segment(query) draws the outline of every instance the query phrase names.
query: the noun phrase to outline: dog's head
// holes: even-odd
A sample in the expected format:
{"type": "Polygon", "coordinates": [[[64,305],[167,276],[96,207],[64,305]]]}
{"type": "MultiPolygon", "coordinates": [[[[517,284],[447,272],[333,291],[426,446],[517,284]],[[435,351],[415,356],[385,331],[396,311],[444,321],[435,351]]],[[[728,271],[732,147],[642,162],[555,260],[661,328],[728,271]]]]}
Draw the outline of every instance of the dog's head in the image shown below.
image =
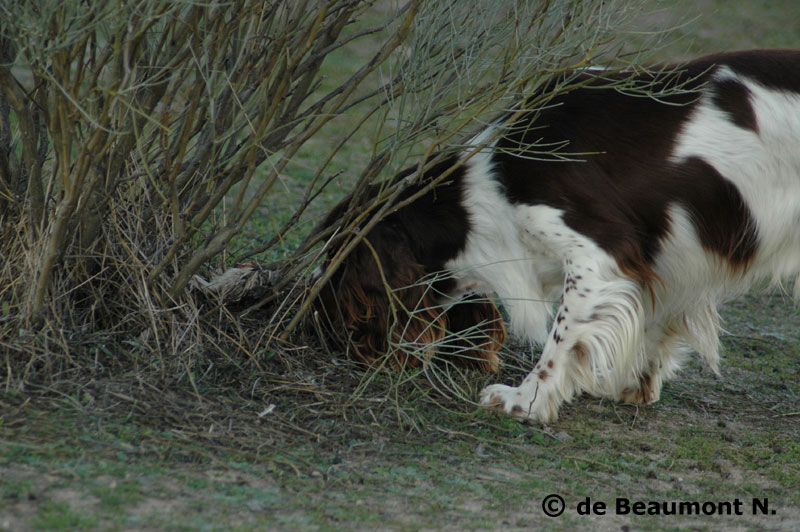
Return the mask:
{"type": "MultiPolygon", "coordinates": [[[[332,274],[316,301],[318,315],[338,344],[349,347],[354,357],[368,364],[389,355],[388,363],[396,367],[418,367],[435,358],[442,358],[464,366],[472,366],[487,371],[498,371],[499,365],[498,352],[505,339],[505,330],[500,313],[491,300],[472,298],[456,302],[452,296],[456,283],[444,273],[445,263],[462,249],[470,225],[461,203],[461,193],[458,181],[454,179],[427,192],[411,203],[385,217],[355,244],[332,274]]],[[[327,254],[321,271],[328,269],[356,235],[343,235],[327,254]]],[[[341,216],[352,203],[349,197],[334,209],[323,224],[330,226],[341,222],[341,216]]],[[[422,189],[419,185],[403,193],[406,199],[422,189]]]]}

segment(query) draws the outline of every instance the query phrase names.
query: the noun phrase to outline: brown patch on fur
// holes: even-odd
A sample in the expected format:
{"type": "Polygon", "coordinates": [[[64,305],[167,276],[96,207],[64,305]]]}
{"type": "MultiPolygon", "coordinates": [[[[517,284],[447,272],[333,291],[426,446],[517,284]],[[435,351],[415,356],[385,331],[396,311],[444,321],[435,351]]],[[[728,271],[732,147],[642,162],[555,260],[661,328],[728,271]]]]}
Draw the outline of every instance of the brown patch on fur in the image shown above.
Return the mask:
{"type": "Polygon", "coordinates": [[[547,366],[547,367],[552,369],[554,365],[553,361],[551,360],[552,361],[548,361],[547,366]]]}
{"type": "Polygon", "coordinates": [[[506,330],[500,311],[491,301],[484,299],[474,299],[458,303],[450,308],[443,316],[447,331],[454,335],[454,340],[445,342],[440,351],[440,355],[448,360],[460,365],[468,367],[476,367],[482,371],[488,373],[497,372],[500,368],[500,358],[498,353],[504,344],[506,337],[506,330]]]}
{"type": "Polygon", "coordinates": [[[731,121],[739,127],[758,133],[758,125],[755,113],[750,101],[750,91],[744,84],[734,79],[724,79],[720,80],[715,80],[711,86],[713,93],[713,101],[716,106],[727,113],[731,121]]]}
{"type": "Polygon", "coordinates": [[[620,395],[620,400],[627,403],[643,405],[654,401],[652,386],[652,376],[648,374],[641,376],[638,388],[627,388],[622,391],[620,395]]]}
{"type": "Polygon", "coordinates": [[[752,215],[735,185],[725,178],[712,166],[698,157],[692,157],[679,166],[677,173],[687,181],[694,180],[698,183],[695,187],[698,191],[687,206],[696,227],[703,247],[726,260],[734,270],[746,271],[757,250],[758,240],[752,215]]]}
{"type": "Polygon", "coordinates": [[[489,400],[485,405],[485,407],[490,409],[497,410],[502,410],[505,404],[503,400],[499,397],[493,394],[489,399],[489,400]]]}
{"type": "Polygon", "coordinates": [[[545,370],[541,370],[539,373],[539,379],[543,382],[547,379],[548,375],[547,371],[545,370]]]}
{"type": "Polygon", "coordinates": [[[578,364],[582,366],[588,364],[588,351],[585,345],[581,342],[577,342],[572,349],[572,354],[576,357],[578,364]]]}
{"type": "Polygon", "coordinates": [[[571,353],[575,358],[577,364],[577,368],[583,380],[587,381],[591,381],[592,377],[588,349],[582,342],[578,342],[572,347],[571,353]]]}
{"type": "Polygon", "coordinates": [[[699,67],[723,64],[730,66],[734,71],[749,78],[757,80],[760,84],[775,89],[793,92],[800,92],[800,72],[795,68],[786,68],[787,62],[796,64],[800,59],[800,51],[788,49],[784,50],[759,50],[728,52],[710,56],[694,61],[699,67]]]}

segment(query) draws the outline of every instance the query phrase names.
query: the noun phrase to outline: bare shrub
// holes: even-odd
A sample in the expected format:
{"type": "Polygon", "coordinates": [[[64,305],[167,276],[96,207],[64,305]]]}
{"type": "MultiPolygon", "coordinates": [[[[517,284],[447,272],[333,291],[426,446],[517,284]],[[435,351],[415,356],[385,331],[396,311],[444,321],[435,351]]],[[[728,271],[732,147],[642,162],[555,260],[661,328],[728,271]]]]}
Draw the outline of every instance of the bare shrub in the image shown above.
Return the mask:
{"type": "MultiPolygon", "coordinates": [[[[0,5],[0,183],[0,340],[5,356],[6,387],[22,388],[29,381],[63,378],[66,370],[143,372],[167,380],[195,380],[215,366],[262,368],[263,358],[287,345],[320,285],[304,296],[296,289],[332,233],[317,232],[268,269],[279,270],[281,280],[251,308],[252,328],[224,307],[200,299],[187,289],[194,274],[225,267],[227,247],[267,198],[279,203],[287,166],[311,140],[327,134],[326,154],[318,158],[311,179],[295,183],[304,190],[290,217],[254,253],[268,253],[292,231],[329,182],[339,177],[330,167],[338,151],[367,126],[375,129],[370,159],[350,183],[356,198],[367,183],[402,166],[410,154],[457,148],[493,114],[530,94],[554,73],[620,59],[616,31],[631,14],[629,3],[576,0],[443,2],[424,0],[376,4],[368,0],[181,2],[158,0],[93,2],[46,0],[38,2],[5,2],[0,5]],[[322,79],[322,65],[333,53],[357,48],[362,51],[346,74],[322,79]],[[324,127],[342,114],[354,117],[334,136],[324,127]]],[[[352,205],[338,235],[349,236],[338,261],[358,238],[397,205],[400,187],[388,187],[368,205],[352,205]]]]}

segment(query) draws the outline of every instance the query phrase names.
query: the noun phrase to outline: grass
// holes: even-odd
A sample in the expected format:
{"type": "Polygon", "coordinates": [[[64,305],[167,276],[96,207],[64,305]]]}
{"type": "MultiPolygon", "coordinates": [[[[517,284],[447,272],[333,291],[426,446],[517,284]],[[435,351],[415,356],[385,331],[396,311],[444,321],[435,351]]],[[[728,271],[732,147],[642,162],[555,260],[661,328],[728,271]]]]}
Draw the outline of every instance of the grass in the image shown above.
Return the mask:
{"type": "MultiPolygon", "coordinates": [[[[722,380],[694,361],[663,390],[661,402],[645,408],[617,405],[583,396],[564,408],[559,422],[547,428],[516,423],[438,394],[423,377],[400,383],[395,375],[368,375],[337,353],[334,360],[316,351],[311,340],[288,353],[264,353],[261,375],[237,376],[235,367],[221,379],[202,379],[204,368],[195,368],[197,391],[189,386],[154,391],[131,374],[114,381],[103,374],[81,379],[66,370],[50,388],[0,395],[0,530],[408,530],[577,529],[610,530],[800,529],[800,312],[785,296],[749,296],[726,307],[722,380]],[[612,508],[617,497],[648,501],[744,501],[744,516],[579,515],[578,504],[589,499],[612,508]],[[541,502],[549,494],[560,494],[567,504],[565,514],[555,519],[544,515],[541,502]],[[774,514],[752,515],[752,498],[767,499],[774,514]]],[[[665,11],[649,21],[665,26],[693,12],[706,15],[679,31],[684,38],[660,52],[663,58],[679,59],[725,49],[759,46],[799,46],[800,30],[788,22],[800,16],[796,2],[681,1],[653,3],[665,11]]],[[[271,230],[283,205],[276,199],[238,243],[245,249],[271,230]]],[[[358,169],[370,143],[358,140],[334,163],[334,169],[358,169]]],[[[299,156],[291,172],[302,178],[324,153],[324,140],[299,156]]],[[[345,179],[302,224],[303,231],[347,188],[345,179]]],[[[348,59],[342,54],[329,68],[345,68],[348,59]]],[[[469,385],[478,390],[486,379],[472,375],[469,385]]]]}
{"type": "MultiPolygon", "coordinates": [[[[767,498],[778,513],[766,523],[750,515],[699,519],[700,528],[733,525],[755,528],[762,525],[790,528],[800,517],[800,449],[797,416],[800,400],[796,384],[782,396],[754,395],[743,404],[741,389],[758,389],[764,375],[742,366],[738,340],[728,338],[726,378],[718,384],[709,373],[691,369],[665,388],[662,402],[642,410],[583,397],[565,409],[562,419],[548,430],[451,404],[452,411],[419,398],[395,410],[389,401],[378,403],[374,394],[334,412],[316,399],[285,402],[259,424],[256,407],[243,400],[214,396],[192,406],[203,419],[165,420],[132,409],[126,417],[120,404],[107,410],[82,406],[71,398],[54,399],[50,396],[3,398],[0,495],[4,503],[0,521],[15,524],[9,529],[184,530],[272,529],[291,530],[413,530],[424,528],[471,530],[491,529],[506,521],[511,528],[589,526],[658,530],[692,521],[650,516],[578,516],[577,503],[587,498],[612,504],[618,496],[636,500],[717,500],[767,498]],[[567,514],[558,520],[543,517],[539,504],[551,492],[567,499],[567,514]]],[[[800,343],[797,335],[763,353],[779,365],[798,363],[783,347],[800,343]]],[[[750,311],[764,313],[763,300],[750,298],[750,311]]],[[[790,320],[794,308],[777,309],[790,320]]],[[[321,385],[317,394],[333,390],[321,385]]]]}

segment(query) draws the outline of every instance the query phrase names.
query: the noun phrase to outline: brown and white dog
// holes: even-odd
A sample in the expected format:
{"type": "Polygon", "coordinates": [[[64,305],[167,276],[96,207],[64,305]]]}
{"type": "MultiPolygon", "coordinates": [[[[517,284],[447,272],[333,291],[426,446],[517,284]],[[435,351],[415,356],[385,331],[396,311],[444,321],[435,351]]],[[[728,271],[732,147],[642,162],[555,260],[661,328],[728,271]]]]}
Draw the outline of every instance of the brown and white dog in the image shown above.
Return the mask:
{"type": "MultiPolygon", "coordinates": [[[[643,72],[637,80],[657,90],[660,85],[682,85],[684,89],[657,99],[610,86],[608,72],[581,72],[581,83],[540,106],[509,114],[472,141],[475,147],[432,166],[400,199],[419,193],[430,180],[455,166],[446,179],[375,226],[336,272],[320,300],[323,309],[349,338],[357,356],[369,361],[388,352],[393,344],[434,346],[450,331],[458,339],[443,349],[445,356],[460,355],[488,371],[498,370],[498,351],[506,336],[501,316],[490,299],[468,299],[495,293],[508,314],[511,332],[543,347],[538,363],[518,387],[494,384],[481,391],[480,403],[520,418],[549,423],[557,418],[559,406],[581,392],[636,403],[657,402],[663,381],[673,376],[688,352],[696,351],[715,372],[719,362],[717,305],[763,280],[775,282],[800,275],[800,51],[761,51],[719,54],[682,65],[660,81],[643,72]],[[476,341],[459,331],[482,330],[476,341]]],[[[344,208],[342,203],[326,220],[334,225],[344,208]]],[[[795,283],[795,297],[800,293],[800,278],[795,283]]],[[[394,180],[413,174],[411,169],[394,180]]]]}

